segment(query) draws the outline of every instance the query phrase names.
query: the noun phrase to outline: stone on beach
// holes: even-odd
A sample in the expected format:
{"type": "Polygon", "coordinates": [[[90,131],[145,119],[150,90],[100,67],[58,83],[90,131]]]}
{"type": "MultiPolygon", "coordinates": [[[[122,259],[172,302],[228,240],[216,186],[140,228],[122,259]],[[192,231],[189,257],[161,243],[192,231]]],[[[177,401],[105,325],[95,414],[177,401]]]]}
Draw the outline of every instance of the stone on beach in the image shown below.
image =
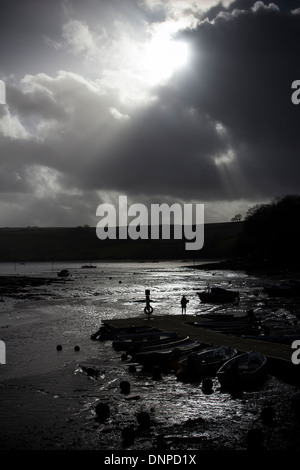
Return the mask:
{"type": "Polygon", "coordinates": [[[120,384],[121,393],[125,394],[129,394],[130,392],[130,384],[129,382],[124,380],[125,381],[121,381],[120,384]]]}
{"type": "Polygon", "coordinates": [[[98,420],[102,422],[107,420],[110,415],[110,408],[108,404],[106,403],[101,402],[96,405],[95,409],[97,416],[98,420]]]}

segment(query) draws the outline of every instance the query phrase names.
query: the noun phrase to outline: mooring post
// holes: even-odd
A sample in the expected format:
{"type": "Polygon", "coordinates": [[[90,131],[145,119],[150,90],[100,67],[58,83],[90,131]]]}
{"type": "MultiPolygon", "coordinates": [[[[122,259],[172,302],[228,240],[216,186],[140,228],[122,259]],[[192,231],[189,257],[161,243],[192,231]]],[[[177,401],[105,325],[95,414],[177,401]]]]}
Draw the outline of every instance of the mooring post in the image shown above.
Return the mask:
{"type": "Polygon", "coordinates": [[[147,315],[148,316],[148,320],[150,319],[150,315],[151,315],[153,311],[153,307],[150,304],[150,291],[148,288],[146,291],[145,289],[146,301],[146,305],[144,309],[144,311],[147,315]]]}

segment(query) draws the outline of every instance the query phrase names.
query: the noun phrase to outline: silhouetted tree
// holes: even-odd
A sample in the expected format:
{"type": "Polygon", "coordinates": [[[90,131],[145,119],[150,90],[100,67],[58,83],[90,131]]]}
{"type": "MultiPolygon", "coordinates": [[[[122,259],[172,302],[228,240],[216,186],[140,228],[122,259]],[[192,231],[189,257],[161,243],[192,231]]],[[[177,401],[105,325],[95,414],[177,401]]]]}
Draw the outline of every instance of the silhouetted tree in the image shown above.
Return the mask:
{"type": "Polygon", "coordinates": [[[256,259],[279,260],[290,260],[299,258],[299,242],[300,230],[298,222],[300,214],[300,196],[296,195],[288,195],[281,198],[276,198],[271,203],[257,205],[249,209],[246,215],[243,230],[239,238],[237,247],[239,255],[246,255],[256,259]]]}
{"type": "Polygon", "coordinates": [[[240,222],[242,219],[242,215],[240,214],[236,214],[231,220],[231,222],[240,222]]]}

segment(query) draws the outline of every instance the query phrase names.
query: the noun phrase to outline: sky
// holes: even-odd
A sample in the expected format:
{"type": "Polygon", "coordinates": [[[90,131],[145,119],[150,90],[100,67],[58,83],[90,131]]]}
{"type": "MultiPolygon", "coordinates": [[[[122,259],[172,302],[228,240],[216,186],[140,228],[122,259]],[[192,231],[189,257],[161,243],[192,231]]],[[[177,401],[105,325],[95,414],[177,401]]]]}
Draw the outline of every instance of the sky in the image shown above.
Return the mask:
{"type": "Polygon", "coordinates": [[[6,85],[0,109],[0,227],[97,225],[96,209],[100,204],[110,203],[118,207],[119,196],[127,196],[129,204],[204,204],[205,223],[227,222],[238,213],[244,217],[249,208],[285,195],[300,193],[300,133],[300,107],[292,101],[292,83],[300,78],[300,1],[203,0],[2,0],[0,6],[0,79],[6,85]]]}

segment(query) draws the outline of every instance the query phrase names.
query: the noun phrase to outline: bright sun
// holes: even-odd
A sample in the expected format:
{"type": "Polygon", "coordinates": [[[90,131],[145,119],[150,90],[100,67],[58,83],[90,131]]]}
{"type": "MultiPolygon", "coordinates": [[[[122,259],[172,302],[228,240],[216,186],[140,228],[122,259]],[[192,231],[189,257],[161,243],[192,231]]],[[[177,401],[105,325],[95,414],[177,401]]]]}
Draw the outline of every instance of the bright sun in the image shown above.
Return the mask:
{"type": "Polygon", "coordinates": [[[114,66],[110,72],[109,68],[101,80],[101,84],[111,87],[115,90],[119,90],[120,102],[131,105],[139,105],[155,99],[155,94],[153,94],[153,87],[165,84],[172,76],[176,70],[188,64],[190,60],[191,50],[189,44],[177,36],[179,32],[184,29],[185,24],[177,22],[164,22],[153,26],[147,32],[147,41],[143,36],[143,41],[134,41],[130,38],[124,39],[122,45],[114,55],[113,50],[111,55],[114,66]]]}
{"type": "Polygon", "coordinates": [[[166,34],[157,34],[146,47],[144,60],[145,68],[147,72],[149,81],[154,85],[166,81],[175,71],[175,70],[187,64],[189,53],[188,45],[184,42],[178,40],[174,40],[166,34]]]}

